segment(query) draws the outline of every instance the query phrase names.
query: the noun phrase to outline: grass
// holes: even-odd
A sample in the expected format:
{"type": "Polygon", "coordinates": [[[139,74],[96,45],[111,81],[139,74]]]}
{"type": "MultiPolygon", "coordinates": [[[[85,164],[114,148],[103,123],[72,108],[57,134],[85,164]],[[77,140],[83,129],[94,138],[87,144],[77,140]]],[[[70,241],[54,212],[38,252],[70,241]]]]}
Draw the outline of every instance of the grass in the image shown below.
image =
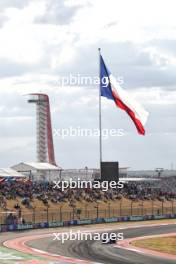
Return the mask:
{"type": "Polygon", "coordinates": [[[146,248],[144,249],[149,249],[165,253],[167,253],[171,254],[176,255],[176,236],[171,236],[173,237],[160,237],[148,239],[145,239],[132,242],[132,246],[133,245],[137,247],[146,248]]]}

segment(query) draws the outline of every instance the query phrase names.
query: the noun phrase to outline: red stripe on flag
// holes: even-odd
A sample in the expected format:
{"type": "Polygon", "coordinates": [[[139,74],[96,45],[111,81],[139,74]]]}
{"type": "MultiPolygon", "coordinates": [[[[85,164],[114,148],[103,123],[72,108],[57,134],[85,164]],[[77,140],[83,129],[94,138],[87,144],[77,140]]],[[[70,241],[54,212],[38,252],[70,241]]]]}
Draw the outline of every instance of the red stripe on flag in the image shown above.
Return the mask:
{"type": "Polygon", "coordinates": [[[129,107],[125,105],[117,95],[115,91],[112,88],[112,93],[114,98],[115,104],[116,102],[117,107],[122,108],[120,109],[125,110],[130,117],[134,123],[136,127],[139,134],[144,135],[145,135],[145,130],[142,124],[139,119],[136,118],[135,114],[129,107]]]}

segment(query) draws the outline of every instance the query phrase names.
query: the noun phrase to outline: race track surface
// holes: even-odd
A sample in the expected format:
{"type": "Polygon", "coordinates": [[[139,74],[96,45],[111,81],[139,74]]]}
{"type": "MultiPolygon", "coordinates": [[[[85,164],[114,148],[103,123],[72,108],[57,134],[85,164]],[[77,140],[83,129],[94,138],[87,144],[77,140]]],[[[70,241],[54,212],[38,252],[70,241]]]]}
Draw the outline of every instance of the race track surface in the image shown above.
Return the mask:
{"type": "MultiPolygon", "coordinates": [[[[70,257],[92,262],[93,263],[119,264],[172,264],[176,263],[175,260],[168,259],[155,256],[146,255],[140,252],[136,252],[116,247],[117,246],[103,244],[99,241],[67,241],[63,244],[59,241],[53,241],[53,236],[44,238],[27,242],[27,245],[33,248],[48,252],[52,254],[56,254],[70,257]]],[[[141,227],[124,229],[117,229],[110,231],[115,233],[124,232],[124,239],[136,237],[154,235],[161,234],[172,233],[176,232],[176,223],[171,225],[145,226],[141,227]]],[[[102,231],[105,232],[106,230],[102,231]]]]}

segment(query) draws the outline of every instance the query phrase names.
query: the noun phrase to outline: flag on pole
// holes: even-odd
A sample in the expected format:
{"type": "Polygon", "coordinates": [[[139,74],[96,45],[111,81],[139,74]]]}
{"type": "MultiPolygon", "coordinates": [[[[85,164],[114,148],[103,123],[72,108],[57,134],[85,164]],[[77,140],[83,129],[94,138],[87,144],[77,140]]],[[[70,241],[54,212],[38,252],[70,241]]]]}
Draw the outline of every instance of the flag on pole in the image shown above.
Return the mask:
{"type": "Polygon", "coordinates": [[[133,99],[132,99],[128,93],[128,92],[121,88],[121,87],[114,77],[110,72],[106,66],[102,57],[100,53],[100,84],[101,96],[103,96],[114,101],[117,107],[118,107],[125,111],[130,117],[134,123],[136,127],[139,134],[144,135],[145,131],[144,126],[147,120],[148,116],[148,112],[137,102],[133,99]]]}

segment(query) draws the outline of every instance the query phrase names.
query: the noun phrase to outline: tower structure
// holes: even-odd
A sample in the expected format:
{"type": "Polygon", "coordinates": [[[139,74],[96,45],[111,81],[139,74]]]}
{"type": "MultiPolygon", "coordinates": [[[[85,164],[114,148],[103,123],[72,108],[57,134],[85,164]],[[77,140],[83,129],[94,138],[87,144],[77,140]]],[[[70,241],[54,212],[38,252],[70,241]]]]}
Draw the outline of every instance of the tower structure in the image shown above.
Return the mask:
{"type": "Polygon", "coordinates": [[[52,130],[51,118],[50,107],[49,99],[48,95],[40,93],[34,93],[29,95],[28,103],[32,103],[36,104],[36,130],[37,154],[37,161],[40,162],[47,162],[51,164],[56,165],[55,158],[53,141],[52,130]]]}

